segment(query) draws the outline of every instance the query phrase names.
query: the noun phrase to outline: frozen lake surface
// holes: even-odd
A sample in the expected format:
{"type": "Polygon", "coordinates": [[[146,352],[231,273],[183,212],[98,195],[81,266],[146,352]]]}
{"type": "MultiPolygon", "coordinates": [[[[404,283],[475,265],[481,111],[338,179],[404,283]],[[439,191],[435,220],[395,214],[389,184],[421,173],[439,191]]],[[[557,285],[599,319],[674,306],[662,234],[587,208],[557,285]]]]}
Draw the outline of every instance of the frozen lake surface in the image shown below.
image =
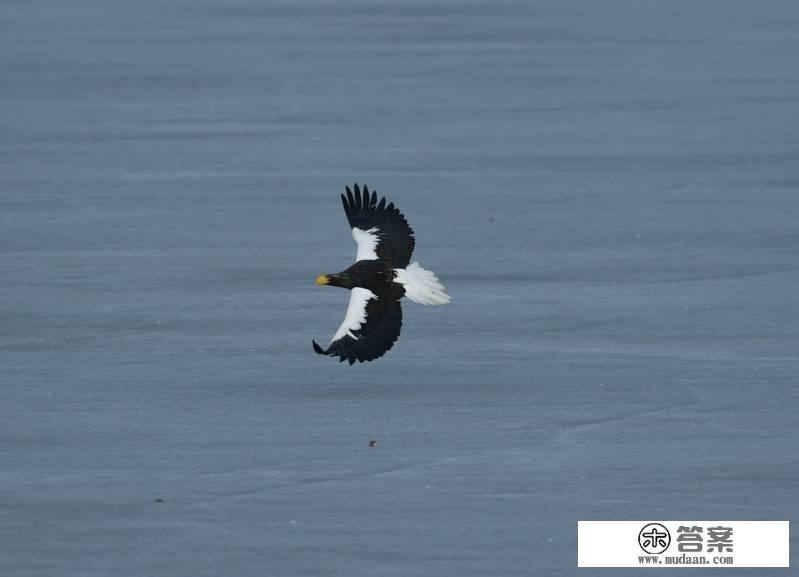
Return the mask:
{"type": "Polygon", "coordinates": [[[75,2],[5,0],[0,9],[0,574],[7,576],[478,576],[577,575],[576,522],[582,519],[799,519],[799,291],[799,75],[799,9],[794,2],[410,2],[75,2]],[[313,285],[316,275],[348,267],[356,253],[337,194],[354,181],[368,184],[401,207],[417,233],[416,259],[442,277],[455,301],[437,309],[406,304],[403,336],[383,360],[350,368],[311,352],[312,337],[326,343],[344,316],[347,293],[313,285]]]}

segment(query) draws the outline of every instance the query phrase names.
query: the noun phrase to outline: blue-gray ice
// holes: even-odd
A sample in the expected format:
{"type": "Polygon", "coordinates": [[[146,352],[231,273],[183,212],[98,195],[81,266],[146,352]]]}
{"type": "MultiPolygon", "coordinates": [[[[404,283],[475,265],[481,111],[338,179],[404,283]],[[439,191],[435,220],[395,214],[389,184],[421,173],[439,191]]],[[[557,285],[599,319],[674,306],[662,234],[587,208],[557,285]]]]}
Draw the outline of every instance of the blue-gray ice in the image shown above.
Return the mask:
{"type": "Polygon", "coordinates": [[[0,16],[0,574],[13,577],[204,576],[473,576],[584,575],[576,567],[576,522],[581,519],[790,519],[799,516],[799,289],[799,9],[794,1],[472,1],[344,2],[4,0],[0,16]],[[345,269],[356,253],[337,194],[354,181],[367,184],[399,205],[417,232],[417,259],[441,277],[455,301],[444,308],[406,304],[404,334],[385,359],[352,368],[312,353],[311,339],[327,342],[345,314],[347,293],[312,284],[317,274],[345,269]]]}

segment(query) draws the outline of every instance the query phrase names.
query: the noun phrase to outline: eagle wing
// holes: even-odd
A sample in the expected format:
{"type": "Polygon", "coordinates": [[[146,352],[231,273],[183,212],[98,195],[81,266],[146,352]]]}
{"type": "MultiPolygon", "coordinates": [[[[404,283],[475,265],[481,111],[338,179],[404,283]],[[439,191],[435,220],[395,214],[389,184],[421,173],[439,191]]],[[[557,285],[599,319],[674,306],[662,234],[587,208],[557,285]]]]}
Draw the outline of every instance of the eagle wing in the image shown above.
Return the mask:
{"type": "Polygon", "coordinates": [[[370,361],[382,356],[391,348],[401,333],[402,312],[399,300],[388,295],[377,296],[368,289],[357,287],[352,289],[350,300],[345,318],[326,350],[321,348],[314,340],[313,347],[318,354],[340,357],[340,362],[347,360],[351,366],[356,360],[360,362],[370,361]]]}
{"type": "Polygon", "coordinates": [[[374,191],[370,193],[367,187],[363,186],[363,193],[359,188],[358,184],[354,184],[354,192],[346,186],[346,195],[341,195],[345,212],[352,230],[353,237],[358,245],[356,260],[382,260],[391,268],[404,268],[408,265],[415,245],[414,232],[398,209],[390,202],[387,206],[385,197],[379,199],[374,191]]]}

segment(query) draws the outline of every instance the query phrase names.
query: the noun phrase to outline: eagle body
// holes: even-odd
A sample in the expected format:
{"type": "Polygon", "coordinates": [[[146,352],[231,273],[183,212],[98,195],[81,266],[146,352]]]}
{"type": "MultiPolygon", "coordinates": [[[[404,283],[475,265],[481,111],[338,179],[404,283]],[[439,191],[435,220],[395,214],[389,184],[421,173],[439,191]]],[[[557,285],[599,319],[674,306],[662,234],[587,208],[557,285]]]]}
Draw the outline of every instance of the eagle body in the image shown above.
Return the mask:
{"type": "Polygon", "coordinates": [[[388,267],[382,260],[359,260],[341,273],[326,275],[329,280],[326,284],[343,288],[350,289],[358,287],[367,289],[378,295],[388,294],[400,289],[399,298],[404,295],[404,289],[402,285],[394,282],[398,272],[388,267]]]}
{"type": "Polygon", "coordinates": [[[401,299],[405,296],[418,303],[435,305],[448,303],[451,299],[436,276],[416,263],[409,264],[415,244],[414,233],[399,210],[382,198],[378,201],[377,195],[364,186],[362,191],[356,183],[353,191],[346,186],[346,195],[341,195],[345,213],[352,228],[352,235],[357,245],[356,263],[340,273],[319,275],[316,284],[341,287],[352,291],[345,319],[335,334],[328,348],[324,349],[314,341],[313,348],[319,354],[339,357],[340,362],[347,361],[351,364],[377,359],[391,349],[401,332],[402,318],[401,299]]]}

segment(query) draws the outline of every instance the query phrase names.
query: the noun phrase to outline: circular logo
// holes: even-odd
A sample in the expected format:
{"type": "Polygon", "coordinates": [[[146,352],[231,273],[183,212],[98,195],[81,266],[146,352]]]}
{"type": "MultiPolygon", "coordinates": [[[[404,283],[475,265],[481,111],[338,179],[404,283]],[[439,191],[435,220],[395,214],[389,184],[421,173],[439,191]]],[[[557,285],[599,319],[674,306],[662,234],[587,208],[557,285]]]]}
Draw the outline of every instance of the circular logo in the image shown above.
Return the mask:
{"type": "Polygon", "coordinates": [[[671,541],[671,537],[667,528],[663,525],[659,523],[649,523],[642,528],[638,536],[638,541],[640,546],[643,551],[649,554],[661,554],[667,549],[671,541]]]}

